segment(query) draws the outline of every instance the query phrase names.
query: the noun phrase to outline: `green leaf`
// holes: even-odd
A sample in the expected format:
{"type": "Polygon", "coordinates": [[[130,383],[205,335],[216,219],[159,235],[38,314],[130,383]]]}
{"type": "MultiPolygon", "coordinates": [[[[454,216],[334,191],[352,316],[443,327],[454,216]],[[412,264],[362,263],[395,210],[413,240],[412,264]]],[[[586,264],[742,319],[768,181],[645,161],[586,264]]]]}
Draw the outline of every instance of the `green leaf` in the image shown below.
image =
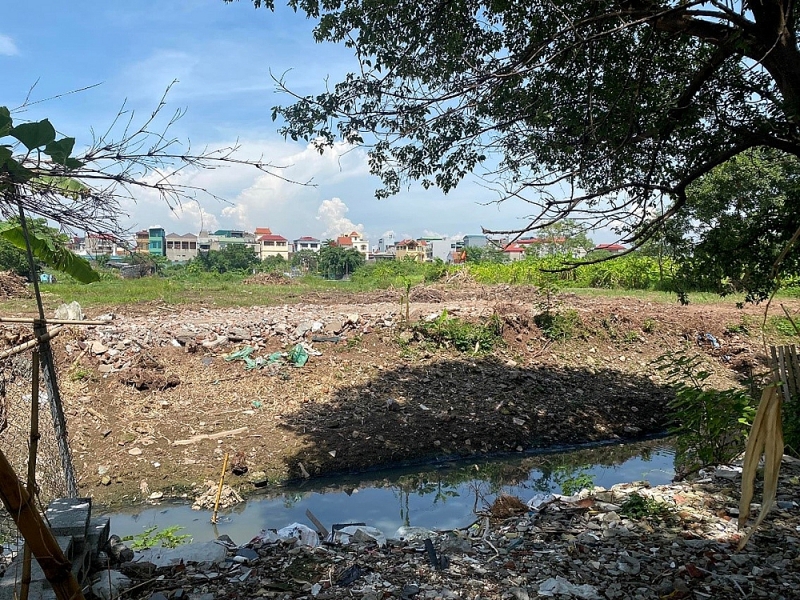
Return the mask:
{"type": "Polygon", "coordinates": [[[33,123],[27,123],[14,127],[9,131],[11,135],[25,145],[28,150],[32,150],[49,144],[55,140],[56,133],[54,128],[48,119],[33,123]]]}
{"type": "Polygon", "coordinates": [[[0,106],[0,137],[7,136],[12,127],[13,122],[8,108],[4,106],[0,106]]]}
{"type": "MultiPolygon", "coordinates": [[[[64,272],[82,283],[90,283],[99,281],[100,276],[85,259],[76,255],[64,247],[56,247],[52,243],[29,232],[29,239],[34,257],[54,269],[64,272]]],[[[0,237],[21,249],[26,249],[25,236],[20,225],[6,224],[0,227],[0,237]]]]}
{"type": "Polygon", "coordinates": [[[90,189],[78,180],[72,178],[57,176],[40,176],[33,182],[48,188],[50,191],[75,200],[85,196],[90,192],[90,189]]]}
{"type": "Polygon", "coordinates": [[[8,159],[12,158],[12,153],[10,149],[6,146],[0,146],[0,169],[1,171],[8,159]]]}
{"type": "Polygon", "coordinates": [[[76,169],[81,168],[84,164],[83,162],[69,156],[64,163],[67,168],[72,169],[76,169]]]}
{"type": "Polygon", "coordinates": [[[0,165],[0,169],[11,174],[11,180],[16,183],[24,183],[29,181],[35,176],[33,172],[23,166],[13,158],[9,156],[0,165]]]}
{"type": "Polygon", "coordinates": [[[69,157],[74,147],[75,142],[75,138],[67,137],[60,140],[50,142],[45,146],[44,153],[50,156],[55,162],[63,165],[69,157]]]}

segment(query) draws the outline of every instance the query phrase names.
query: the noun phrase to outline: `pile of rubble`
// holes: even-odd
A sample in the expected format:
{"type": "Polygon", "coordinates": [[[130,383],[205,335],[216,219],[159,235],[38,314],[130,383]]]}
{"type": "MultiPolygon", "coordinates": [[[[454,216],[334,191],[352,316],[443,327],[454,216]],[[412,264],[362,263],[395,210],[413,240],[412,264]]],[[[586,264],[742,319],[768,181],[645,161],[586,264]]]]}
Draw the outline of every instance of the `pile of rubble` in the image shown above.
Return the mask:
{"type": "Polygon", "coordinates": [[[245,279],[243,283],[247,285],[290,285],[292,282],[291,278],[282,273],[274,272],[261,272],[245,279]]]}
{"type": "Polygon", "coordinates": [[[203,311],[183,311],[173,317],[159,315],[158,321],[145,317],[130,317],[118,318],[113,315],[104,315],[98,320],[109,319],[109,325],[84,327],[76,334],[82,337],[64,347],[69,355],[85,354],[98,363],[98,369],[102,374],[141,368],[143,357],[157,365],[159,349],[169,347],[183,348],[186,352],[209,351],[229,351],[238,345],[246,344],[257,351],[276,346],[286,347],[304,342],[309,344],[344,341],[348,335],[364,335],[379,329],[392,328],[396,318],[392,310],[371,314],[336,312],[317,306],[284,306],[268,308],[203,311]]]}
{"type": "Polygon", "coordinates": [[[0,271],[0,298],[29,298],[33,296],[25,278],[18,275],[12,271],[0,271]]]}
{"type": "Polygon", "coordinates": [[[738,553],[736,470],[719,470],[699,480],[651,488],[645,481],[586,491],[572,497],[537,495],[526,504],[502,497],[467,529],[440,532],[402,526],[389,541],[377,530],[363,524],[333,525],[331,534],[317,521],[317,532],[299,523],[277,531],[263,531],[242,547],[223,536],[215,543],[197,544],[169,551],[139,557],[135,568],[147,575],[131,582],[143,585],[126,593],[130,598],[276,598],[447,599],[522,599],[548,597],[594,600],[710,598],[795,598],[800,580],[800,512],[796,500],[800,491],[800,469],[796,461],[785,459],[777,508],[744,550],[738,553]]]}
{"type": "MultiPolygon", "coordinates": [[[[346,306],[292,305],[244,308],[184,310],[150,316],[127,316],[108,314],[93,318],[100,321],[108,320],[108,325],[97,325],[75,328],[75,340],[66,344],[65,349],[69,356],[85,355],[95,362],[100,373],[112,373],[146,367],[142,361],[158,368],[160,349],[170,347],[181,348],[190,353],[201,351],[228,352],[246,344],[256,351],[279,347],[286,348],[301,343],[310,348],[315,344],[338,343],[354,337],[392,329],[401,318],[398,304],[382,303],[372,306],[370,311],[353,312],[346,306]]],[[[437,316],[443,310],[434,299],[430,305],[420,305],[419,310],[425,315],[437,316]]],[[[447,313],[464,317],[474,317],[478,314],[457,306],[447,306],[447,313]]],[[[143,385],[152,389],[169,387],[173,384],[165,379],[152,386],[143,385]]]]}

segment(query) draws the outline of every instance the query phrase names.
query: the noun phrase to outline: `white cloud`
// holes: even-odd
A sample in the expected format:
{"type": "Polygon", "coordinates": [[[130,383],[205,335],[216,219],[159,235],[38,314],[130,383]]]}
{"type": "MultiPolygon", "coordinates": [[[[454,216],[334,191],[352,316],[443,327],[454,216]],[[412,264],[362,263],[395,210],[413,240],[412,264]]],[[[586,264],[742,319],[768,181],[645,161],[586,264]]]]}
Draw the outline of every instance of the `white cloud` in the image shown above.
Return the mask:
{"type": "Polygon", "coordinates": [[[19,54],[18,48],[12,38],[6,35],[0,34],[0,55],[12,56],[19,54]]]}
{"type": "Polygon", "coordinates": [[[318,208],[316,219],[322,223],[325,227],[323,237],[330,238],[334,238],[340,235],[355,231],[363,233],[364,229],[364,224],[355,224],[349,219],[345,215],[349,210],[346,204],[338,197],[324,200],[318,208]]]}
{"type": "Polygon", "coordinates": [[[179,233],[189,232],[198,233],[202,230],[214,231],[219,228],[219,224],[217,216],[212,213],[207,212],[203,206],[197,201],[191,202],[182,202],[180,206],[173,210],[170,215],[172,219],[181,225],[182,229],[179,233]]]}

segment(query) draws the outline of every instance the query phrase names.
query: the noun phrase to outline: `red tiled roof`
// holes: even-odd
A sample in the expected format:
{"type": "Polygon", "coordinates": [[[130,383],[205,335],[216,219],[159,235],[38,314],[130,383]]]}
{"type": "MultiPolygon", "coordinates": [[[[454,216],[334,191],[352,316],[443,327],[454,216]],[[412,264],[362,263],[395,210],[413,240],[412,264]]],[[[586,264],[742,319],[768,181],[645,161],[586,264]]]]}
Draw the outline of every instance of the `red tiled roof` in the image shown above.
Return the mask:
{"type": "Polygon", "coordinates": [[[296,241],[319,241],[318,239],[310,236],[303,236],[297,239],[299,240],[296,241]]]}
{"type": "Polygon", "coordinates": [[[261,235],[271,235],[272,233],[270,228],[267,228],[257,227],[254,232],[256,236],[261,235]]]}
{"type": "Polygon", "coordinates": [[[595,250],[599,250],[616,251],[627,250],[624,246],[614,243],[608,244],[599,244],[595,246],[595,250]]]}
{"type": "Polygon", "coordinates": [[[341,236],[336,239],[336,244],[342,246],[352,246],[352,241],[350,237],[345,236],[341,236]]]}
{"type": "Polygon", "coordinates": [[[270,234],[266,235],[263,235],[258,238],[258,241],[286,241],[288,240],[284,237],[276,234],[270,234]]]}
{"type": "Polygon", "coordinates": [[[514,252],[525,252],[525,248],[522,246],[518,244],[509,244],[503,248],[503,252],[513,253],[514,252]]]}
{"type": "Polygon", "coordinates": [[[562,244],[566,242],[567,238],[563,237],[541,238],[535,238],[525,238],[519,239],[516,243],[521,245],[536,244],[551,243],[562,244]]]}

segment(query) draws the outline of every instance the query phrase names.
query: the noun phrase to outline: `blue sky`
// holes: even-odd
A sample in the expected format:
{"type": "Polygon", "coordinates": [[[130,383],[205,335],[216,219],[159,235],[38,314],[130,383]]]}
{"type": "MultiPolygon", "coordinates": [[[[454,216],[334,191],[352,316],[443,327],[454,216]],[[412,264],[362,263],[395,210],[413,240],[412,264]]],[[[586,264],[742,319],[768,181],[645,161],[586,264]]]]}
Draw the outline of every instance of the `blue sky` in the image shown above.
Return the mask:
{"type": "MultiPolygon", "coordinates": [[[[496,197],[471,178],[447,195],[415,186],[386,201],[373,198],[380,182],[369,174],[364,150],[340,146],[323,156],[302,144],[288,142],[278,135],[270,114],[273,105],[290,103],[290,99],[277,93],[270,74],[285,74],[290,88],[301,94],[322,91],[326,77],[335,82],[355,66],[355,60],[343,46],[314,44],[311,32],[314,23],[282,6],[273,12],[254,9],[250,0],[227,4],[220,0],[132,0],[127,2],[39,0],[35,3],[11,2],[5,4],[0,29],[0,67],[4,75],[4,90],[0,105],[19,107],[29,93],[33,102],[99,83],[90,90],[35,104],[15,116],[16,120],[49,118],[60,132],[77,138],[78,146],[90,144],[93,131],[105,130],[123,104],[143,117],[157,105],[167,86],[177,80],[168,97],[165,117],[180,109],[186,111],[171,133],[195,147],[223,147],[240,141],[242,158],[264,157],[275,164],[288,165],[285,175],[301,182],[312,178],[317,187],[295,186],[243,166],[188,174],[186,179],[228,200],[224,203],[203,196],[173,212],[159,199],[147,193],[137,194],[136,202],[125,202],[123,224],[133,230],[158,225],[176,233],[196,232],[200,229],[269,227],[290,239],[306,234],[326,238],[355,228],[364,232],[374,245],[387,230],[399,237],[435,234],[452,235],[479,232],[482,226],[492,229],[519,228],[523,223],[524,207],[518,204],[484,205],[496,197]]],[[[600,233],[594,241],[608,241],[600,233]]]]}

